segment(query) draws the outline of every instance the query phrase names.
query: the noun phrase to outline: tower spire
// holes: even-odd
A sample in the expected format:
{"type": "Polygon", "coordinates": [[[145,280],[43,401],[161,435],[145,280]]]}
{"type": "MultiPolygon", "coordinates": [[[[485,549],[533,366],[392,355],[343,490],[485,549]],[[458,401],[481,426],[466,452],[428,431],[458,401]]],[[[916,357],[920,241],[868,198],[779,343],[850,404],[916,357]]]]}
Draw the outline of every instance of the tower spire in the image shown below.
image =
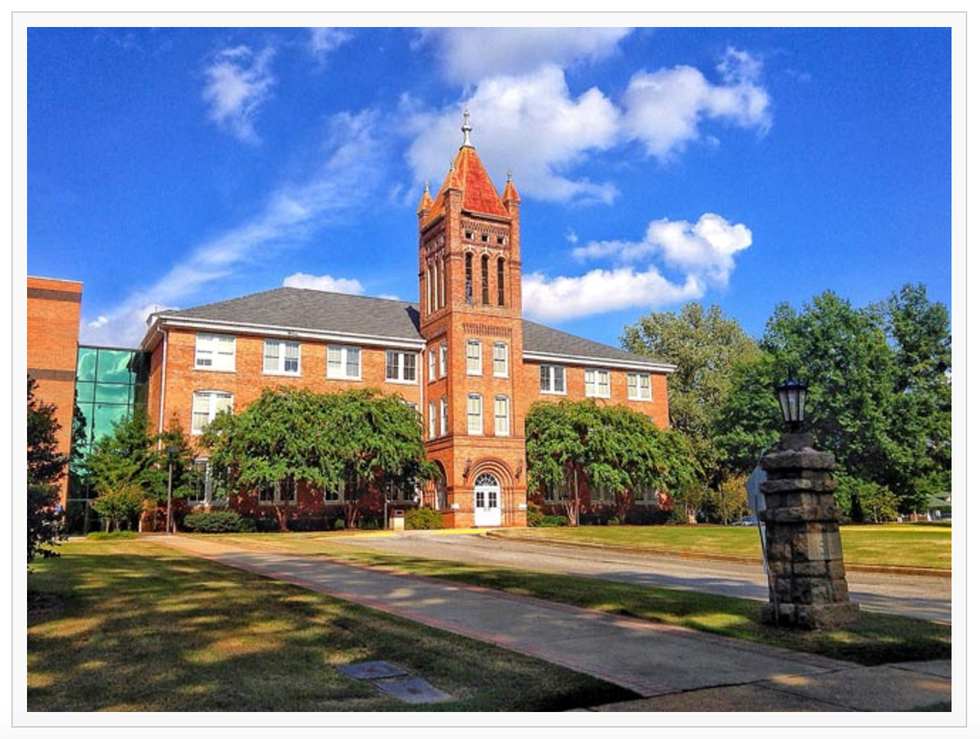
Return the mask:
{"type": "Polygon", "coordinates": [[[464,109],[463,116],[464,121],[461,130],[463,133],[463,147],[472,147],[472,144],[470,140],[470,132],[472,131],[472,127],[469,122],[470,113],[469,113],[468,109],[464,109]]]}

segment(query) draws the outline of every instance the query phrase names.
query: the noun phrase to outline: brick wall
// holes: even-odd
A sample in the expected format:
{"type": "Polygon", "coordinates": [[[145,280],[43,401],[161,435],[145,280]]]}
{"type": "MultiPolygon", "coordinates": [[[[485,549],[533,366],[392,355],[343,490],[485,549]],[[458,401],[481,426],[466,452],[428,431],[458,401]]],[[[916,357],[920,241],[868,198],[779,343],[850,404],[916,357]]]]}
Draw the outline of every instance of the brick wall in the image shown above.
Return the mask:
{"type": "MultiPolygon", "coordinates": [[[[82,284],[78,282],[28,276],[27,291],[27,372],[37,380],[36,397],[56,407],[55,417],[61,427],[57,437],[59,451],[66,454],[70,453],[78,338],[82,284]]],[[[66,503],[68,482],[67,471],[61,482],[61,502],[66,503]]]]}

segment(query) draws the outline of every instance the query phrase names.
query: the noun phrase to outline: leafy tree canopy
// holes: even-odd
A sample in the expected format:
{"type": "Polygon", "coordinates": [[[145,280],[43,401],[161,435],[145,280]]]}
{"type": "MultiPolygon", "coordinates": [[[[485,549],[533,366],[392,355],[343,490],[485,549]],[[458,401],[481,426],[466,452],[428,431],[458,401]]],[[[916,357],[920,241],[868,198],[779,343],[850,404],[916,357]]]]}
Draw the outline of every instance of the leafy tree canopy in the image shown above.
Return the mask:
{"type": "Polygon", "coordinates": [[[51,546],[56,544],[61,537],[60,528],[60,518],[56,510],[58,499],[57,483],[63,476],[68,459],[67,455],[58,451],[56,436],[61,427],[55,416],[55,407],[36,398],[36,381],[28,375],[27,382],[27,562],[31,562],[37,557],[58,556],[51,546]]]}
{"type": "Polygon", "coordinates": [[[698,303],[688,303],[678,312],[652,313],[626,329],[620,342],[628,350],[674,364],[677,368],[668,381],[668,391],[671,427],[683,433],[691,444],[698,461],[711,479],[721,478],[720,458],[712,437],[718,409],[731,391],[734,366],[759,358],[760,351],[755,340],[744,331],[735,319],[725,317],[718,306],[712,306],[706,310],[698,303]]]}

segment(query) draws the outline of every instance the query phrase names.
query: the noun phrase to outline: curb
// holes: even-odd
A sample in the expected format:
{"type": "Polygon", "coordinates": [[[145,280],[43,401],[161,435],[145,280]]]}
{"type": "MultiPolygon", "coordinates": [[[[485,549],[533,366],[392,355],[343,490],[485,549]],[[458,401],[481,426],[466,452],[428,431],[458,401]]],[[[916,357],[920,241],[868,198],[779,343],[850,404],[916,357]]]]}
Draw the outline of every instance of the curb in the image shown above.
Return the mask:
{"type": "MultiPolygon", "coordinates": [[[[668,550],[640,549],[629,547],[601,544],[590,542],[575,542],[544,537],[531,537],[485,530],[483,536],[504,540],[508,539],[530,543],[541,543],[551,546],[594,550],[639,555],[648,554],[660,557],[669,557],[683,559],[717,561],[739,564],[762,566],[761,559],[742,557],[731,555],[674,551],[668,550]]],[[[951,570],[926,568],[845,564],[846,571],[901,575],[946,578],[951,578],[951,570]]]]}

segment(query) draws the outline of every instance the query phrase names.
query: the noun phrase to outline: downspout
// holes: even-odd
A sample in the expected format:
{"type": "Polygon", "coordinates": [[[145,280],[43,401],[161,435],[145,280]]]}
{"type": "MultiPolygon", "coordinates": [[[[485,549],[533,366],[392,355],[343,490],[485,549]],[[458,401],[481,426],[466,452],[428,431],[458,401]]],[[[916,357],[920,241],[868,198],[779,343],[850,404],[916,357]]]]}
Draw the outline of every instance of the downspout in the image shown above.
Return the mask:
{"type": "MultiPolygon", "coordinates": [[[[159,324],[156,328],[158,333],[163,333],[163,353],[161,367],[161,377],[160,394],[158,418],[158,434],[162,434],[164,430],[164,408],[167,364],[167,353],[168,331],[161,331],[159,324]]],[[[162,438],[158,438],[158,452],[162,447],[162,438]]]]}

